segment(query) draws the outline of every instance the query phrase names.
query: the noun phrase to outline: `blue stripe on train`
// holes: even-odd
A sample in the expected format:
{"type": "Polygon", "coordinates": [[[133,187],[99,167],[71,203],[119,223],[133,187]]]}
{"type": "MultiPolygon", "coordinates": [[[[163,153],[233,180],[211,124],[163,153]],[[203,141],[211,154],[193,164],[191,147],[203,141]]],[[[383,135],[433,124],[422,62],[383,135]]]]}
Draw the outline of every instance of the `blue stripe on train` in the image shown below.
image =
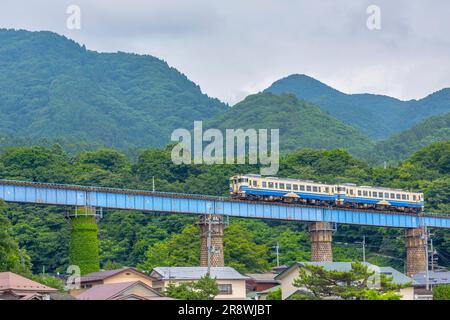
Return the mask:
{"type": "MultiPolygon", "coordinates": [[[[345,196],[343,198],[345,202],[354,202],[358,203],[375,204],[382,200],[378,199],[373,199],[365,198],[351,197],[345,196]]],[[[420,208],[424,206],[423,202],[416,203],[412,202],[404,201],[398,201],[386,200],[388,199],[384,200],[388,202],[392,205],[390,206],[396,206],[411,207],[420,208]]]]}
{"type": "MultiPolygon", "coordinates": [[[[245,187],[241,187],[240,189],[248,194],[253,195],[281,196],[283,196],[287,193],[295,193],[300,197],[305,199],[309,199],[324,200],[333,201],[337,200],[337,195],[323,195],[319,194],[298,192],[290,191],[284,191],[261,189],[256,189],[245,187]]],[[[378,203],[381,199],[373,199],[352,197],[342,196],[341,197],[344,201],[353,202],[367,204],[374,204],[378,203]]],[[[423,203],[404,202],[400,201],[390,201],[386,200],[393,206],[410,207],[419,208],[423,207],[423,203]]]]}
{"type": "Polygon", "coordinates": [[[331,201],[335,201],[338,197],[334,195],[326,195],[295,192],[293,191],[280,191],[276,190],[256,189],[244,187],[241,187],[241,190],[246,192],[247,194],[254,195],[258,195],[279,196],[283,196],[288,193],[294,193],[298,195],[300,197],[306,199],[327,200],[331,201]]]}

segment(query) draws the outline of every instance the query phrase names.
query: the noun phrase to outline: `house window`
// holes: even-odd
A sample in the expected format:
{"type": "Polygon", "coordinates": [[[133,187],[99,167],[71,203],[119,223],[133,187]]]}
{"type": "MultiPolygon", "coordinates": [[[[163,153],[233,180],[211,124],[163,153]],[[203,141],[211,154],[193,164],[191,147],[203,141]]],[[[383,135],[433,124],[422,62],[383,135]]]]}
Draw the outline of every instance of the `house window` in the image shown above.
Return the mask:
{"type": "Polygon", "coordinates": [[[87,289],[92,288],[92,284],[84,284],[82,285],[81,286],[82,289],[87,289]]]}
{"type": "Polygon", "coordinates": [[[219,290],[219,294],[223,295],[228,294],[232,294],[232,284],[219,284],[218,286],[219,290]]]}

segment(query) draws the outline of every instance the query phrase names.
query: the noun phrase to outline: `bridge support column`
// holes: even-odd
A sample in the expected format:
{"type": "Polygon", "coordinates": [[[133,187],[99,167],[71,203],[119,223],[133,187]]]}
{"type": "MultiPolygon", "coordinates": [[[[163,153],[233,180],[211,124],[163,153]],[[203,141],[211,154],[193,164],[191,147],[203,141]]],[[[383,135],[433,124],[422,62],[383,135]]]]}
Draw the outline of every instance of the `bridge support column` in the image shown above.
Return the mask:
{"type": "Polygon", "coordinates": [[[212,267],[224,267],[224,261],[223,239],[224,231],[224,225],[223,216],[217,215],[205,215],[200,217],[200,223],[199,221],[200,231],[200,240],[201,244],[200,251],[200,266],[205,267],[209,265],[212,267]]]}
{"type": "Polygon", "coordinates": [[[332,228],[331,223],[327,222],[312,222],[309,227],[310,240],[311,244],[311,261],[316,262],[333,262],[332,247],[332,228]]]}
{"type": "Polygon", "coordinates": [[[426,256],[424,230],[423,228],[416,228],[412,229],[406,229],[406,272],[409,277],[417,273],[426,271],[426,256]]]}
{"type": "Polygon", "coordinates": [[[83,275],[100,270],[99,255],[98,227],[97,222],[98,215],[95,208],[89,207],[77,207],[67,215],[70,220],[71,226],[71,233],[69,251],[69,264],[80,267],[81,275],[83,275]]]}

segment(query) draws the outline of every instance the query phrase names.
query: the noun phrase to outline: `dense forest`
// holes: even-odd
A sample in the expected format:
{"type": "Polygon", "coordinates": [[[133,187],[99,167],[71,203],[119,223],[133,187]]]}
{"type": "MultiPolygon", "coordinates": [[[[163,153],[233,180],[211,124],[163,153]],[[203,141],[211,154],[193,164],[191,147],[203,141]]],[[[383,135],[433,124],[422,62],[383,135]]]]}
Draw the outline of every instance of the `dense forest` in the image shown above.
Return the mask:
{"type": "Polygon", "coordinates": [[[398,134],[396,134],[384,141],[379,141],[374,147],[373,152],[369,152],[369,157],[376,161],[385,160],[401,160],[406,158],[419,149],[434,142],[450,140],[450,113],[443,114],[431,117],[398,134]]]}
{"type": "Polygon", "coordinates": [[[0,126],[0,151],[11,146],[26,146],[39,145],[49,147],[57,143],[71,154],[87,150],[96,150],[102,147],[118,149],[135,158],[146,148],[162,148],[169,143],[172,131],[177,128],[192,129],[194,120],[203,120],[207,126],[221,128],[254,127],[280,130],[282,152],[306,147],[332,149],[344,148],[354,155],[376,164],[391,160],[402,160],[430,142],[448,140],[448,117],[425,119],[428,117],[450,111],[450,89],[443,89],[420,100],[404,101],[385,96],[366,94],[347,95],[312,78],[302,75],[292,75],[277,81],[262,93],[251,95],[232,107],[202,93],[200,87],[166,62],[153,56],[120,52],[114,53],[98,53],[55,33],[0,29],[0,126]]]}
{"type": "Polygon", "coordinates": [[[441,90],[419,100],[402,101],[391,97],[381,95],[369,94],[346,94],[324,84],[317,80],[305,75],[292,75],[279,80],[272,84],[266,91],[277,94],[284,93],[293,93],[299,98],[318,105],[325,111],[360,130],[376,140],[385,139],[394,134],[409,128],[414,124],[428,117],[450,111],[450,88],[441,90]]]}
{"type": "MultiPolygon", "coordinates": [[[[228,191],[228,178],[235,173],[257,172],[258,167],[246,165],[175,165],[171,162],[169,149],[148,149],[139,154],[135,161],[131,161],[122,152],[112,149],[102,149],[70,155],[58,145],[50,147],[17,147],[9,148],[0,154],[0,178],[34,181],[131,188],[151,189],[154,176],[157,190],[218,195],[226,195],[228,191]]],[[[372,167],[343,150],[303,149],[288,153],[282,157],[279,176],[318,180],[326,182],[352,182],[425,191],[426,198],[426,211],[431,212],[450,212],[450,142],[439,142],[423,148],[396,166],[372,167]]],[[[155,266],[166,266],[199,265],[199,230],[195,223],[199,217],[187,215],[150,214],[137,211],[120,211],[108,210],[100,222],[100,251],[102,268],[112,268],[122,266],[135,266],[147,270],[155,266]]],[[[45,206],[10,204],[0,203],[0,270],[14,270],[18,272],[65,272],[68,260],[69,223],[63,215],[68,208],[45,206]]],[[[309,241],[304,223],[231,218],[225,232],[225,263],[243,272],[267,270],[276,263],[274,245],[280,244],[280,262],[285,265],[296,261],[309,259],[309,241]]],[[[334,256],[336,261],[354,261],[362,259],[361,246],[356,243],[366,236],[369,262],[381,265],[390,265],[402,271],[405,257],[403,230],[395,229],[343,226],[338,226],[334,239],[334,256]]],[[[433,230],[433,238],[441,265],[450,266],[450,231],[433,230]]]]}
{"type": "Polygon", "coordinates": [[[285,94],[277,95],[269,93],[260,93],[247,97],[226,112],[215,117],[210,121],[206,122],[205,127],[217,128],[223,131],[228,128],[252,128],[256,129],[273,128],[280,128],[280,147],[281,151],[293,150],[306,147],[331,149],[336,148],[342,148],[356,154],[363,154],[373,147],[373,143],[365,134],[324,112],[318,107],[310,103],[299,100],[292,94],[285,94]]]}
{"type": "Polygon", "coordinates": [[[162,147],[169,142],[171,132],[178,127],[191,127],[194,120],[209,118],[226,110],[227,105],[202,93],[199,87],[184,75],[161,60],[152,56],[123,53],[100,53],[91,51],[69,39],[51,32],[31,32],[0,29],[0,135],[12,135],[34,141],[45,139],[58,139],[63,146],[100,145],[114,147],[124,150],[145,146],[162,147]]]}

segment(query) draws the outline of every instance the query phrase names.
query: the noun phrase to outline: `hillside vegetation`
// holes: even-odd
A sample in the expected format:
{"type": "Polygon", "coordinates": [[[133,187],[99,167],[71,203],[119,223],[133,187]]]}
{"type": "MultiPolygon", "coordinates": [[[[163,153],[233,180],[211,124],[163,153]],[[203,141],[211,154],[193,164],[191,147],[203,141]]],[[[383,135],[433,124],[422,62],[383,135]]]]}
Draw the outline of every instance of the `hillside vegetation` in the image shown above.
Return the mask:
{"type": "Polygon", "coordinates": [[[179,127],[191,127],[193,121],[211,117],[226,110],[227,106],[216,99],[211,98],[202,93],[199,87],[165,62],[152,56],[123,53],[99,53],[92,51],[62,36],[48,32],[31,32],[0,29],[0,135],[12,135],[26,138],[32,141],[43,139],[56,139],[66,146],[93,144],[129,149],[134,147],[163,146],[169,142],[172,130],[179,127]]]}
{"type": "Polygon", "coordinates": [[[428,117],[446,112],[450,112],[450,88],[441,90],[419,100],[402,101],[391,97],[381,95],[369,94],[346,94],[324,84],[317,80],[305,75],[292,75],[279,80],[272,84],[266,91],[274,93],[293,93],[299,98],[313,103],[319,106],[323,110],[329,113],[335,117],[359,129],[375,139],[384,139],[395,133],[402,131],[409,128],[414,124],[428,117]]]}
{"type": "Polygon", "coordinates": [[[206,123],[206,127],[218,128],[224,130],[230,128],[280,129],[280,149],[284,151],[297,149],[306,147],[331,149],[336,148],[343,148],[355,152],[361,152],[371,147],[372,141],[358,130],[322,111],[317,106],[298,99],[293,94],[285,94],[277,95],[269,93],[259,93],[248,97],[231,108],[226,112],[215,117],[206,123]]]}
{"type": "MultiPolygon", "coordinates": [[[[21,147],[10,149],[0,155],[0,179],[21,179],[21,180],[146,189],[152,189],[152,177],[156,177],[156,190],[217,195],[228,195],[228,178],[237,173],[258,172],[258,167],[246,165],[219,165],[215,166],[175,165],[171,161],[170,150],[149,149],[141,153],[136,162],[130,162],[120,151],[105,149],[70,156],[57,146],[51,148],[35,147],[21,147]]],[[[433,144],[420,150],[400,165],[386,168],[372,167],[342,150],[323,150],[303,149],[291,152],[282,157],[278,176],[318,180],[326,182],[352,182],[424,191],[426,196],[426,211],[431,212],[450,212],[450,142],[433,144]]],[[[137,211],[124,211],[106,210],[100,224],[100,257],[102,269],[124,266],[138,266],[146,270],[156,266],[171,266],[197,265],[199,257],[199,230],[196,224],[198,217],[187,215],[150,214],[137,211]]],[[[0,240],[0,247],[7,249],[0,251],[0,270],[17,270],[21,272],[28,266],[35,273],[41,272],[43,265],[48,272],[65,272],[68,262],[69,226],[64,216],[66,209],[61,207],[0,203],[0,233],[5,234],[0,240]]],[[[241,271],[264,271],[276,264],[276,256],[273,248],[278,242],[280,246],[280,263],[285,264],[309,259],[310,251],[306,223],[230,218],[230,224],[225,231],[225,262],[241,271]]],[[[354,261],[362,259],[361,246],[356,243],[366,236],[368,261],[380,265],[391,265],[402,271],[405,254],[404,230],[339,225],[334,237],[334,257],[336,261],[354,261]]],[[[433,230],[433,240],[440,257],[439,263],[448,266],[450,247],[450,232],[443,230],[433,230]]]]}
{"type": "Polygon", "coordinates": [[[387,140],[378,142],[370,156],[373,158],[380,160],[401,160],[406,158],[422,147],[426,146],[432,143],[440,141],[450,141],[450,113],[446,113],[444,114],[431,117],[398,134],[394,135],[387,140]]]}

